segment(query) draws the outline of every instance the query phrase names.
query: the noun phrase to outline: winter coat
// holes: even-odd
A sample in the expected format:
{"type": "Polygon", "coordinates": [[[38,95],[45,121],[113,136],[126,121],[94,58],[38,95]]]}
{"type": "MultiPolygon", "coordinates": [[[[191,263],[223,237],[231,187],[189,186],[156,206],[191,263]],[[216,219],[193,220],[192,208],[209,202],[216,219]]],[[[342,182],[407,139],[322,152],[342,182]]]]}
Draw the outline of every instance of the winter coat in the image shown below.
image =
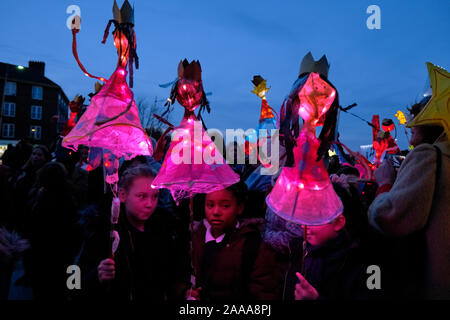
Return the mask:
{"type": "Polygon", "coordinates": [[[31,214],[27,218],[25,229],[30,238],[31,249],[26,253],[24,261],[26,275],[30,276],[33,293],[33,299],[56,300],[62,300],[67,298],[68,290],[66,283],[68,275],[66,271],[68,267],[73,264],[75,256],[80,249],[81,243],[81,237],[77,223],[78,217],[76,210],[76,205],[69,188],[65,188],[55,191],[49,191],[44,188],[40,188],[32,202],[31,214]]]}
{"type": "Polygon", "coordinates": [[[396,180],[391,190],[378,196],[373,202],[368,211],[370,224],[384,234],[391,236],[402,237],[409,236],[423,230],[426,243],[425,259],[426,263],[425,277],[426,281],[424,294],[426,298],[439,299],[450,299],[450,172],[450,142],[442,141],[434,144],[442,151],[441,159],[440,174],[436,176],[437,166],[437,152],[432,144],[423,144],[416,147],[404,160],[398,172],[396,180]],[[437,177],[437,187],[435,187],[437,177]]]}
{"type": "Polygon", "coordinates": [[[289,244],[292,239],[302,236],[303,232],[301,226],[295,223],[286,220],[282,218],[276,214],[269,208],[267,208],[266,213],[266,227],[264,235],[264,239],[267,244],[276,251],[282,254],[286,255],[288,254],[289,244]]]}
{"type": "Polygon", "coordinates": [[[11,277],[15,266],[16,262],[21,259],[24,251],[29,248],[29,244],[27,240],[23,239],[15,232],[11,232],[1,226],[0,231],[0,300],[7,300],[10,288],[11,277]]]}
{"type": "Polygon", "coordinates": [[[202,287],[201,300],[205,301],[236,300],[271,300],[278,299],[278,280],[275,265],[275,258],[274,253],[262,240],[260,232],[263,225],[264,219],[246,219],[239,222],[239,227],[226,234],[222,242],[217,244],[213,241],[205,244],[206,228],[202,222],[196,222],[193,227],[192,240],[192,250],[191,254],[193,270],[196,281],[196,287],[202,287]],[[205,257],[206,247],[212,243],[216,246],[210,257],[205,257]]]}
{"type": "MultiPolygon", "coordinates": [[[[13,193],[13,208],[14,212],[13,219],[13,225],[16,230],[23,233],[24,225],[28,218],[30,211],[30,199],[36,195],[34,194],[30,194],[33,190],[33,186],[36,182],[37,172],[38,168],[34,168],[29,166],[19,172],[17,176],[11,180],[11,182],[13,193]]],[[[25,236],[29,236],[26,233],[25,236]]]]}
{"type": "MultiPolygon", "coordinates": [[[[367,273],[368,264],[364,263],[364,259],[360,248],[357,242],[350,241],[346,233],[341,232],[338,237],[321,246],[312,246],[308,244],[306,248],[307,252],[305,259],[304,277],[317,291],[321,300],[352,299],[370,299],[382,296],[382,292],[377,290],[370,290],[367,286],[367,280],[369,276],[367,273]]],[[[301,273],[302,267],[303,245],[303,238],[301,237],[292,240],[289,245],[290,255],[290,265],[285,277],[285,283],[283,296],[283,300],[295,300],[295,287],[299,280],[295,272],[301,273]]]]}
{"type": "Polygon", "coordinates": [[[103,214],[103,219],[107,218],[107,223],[97,224],[97,230],[99,225],[103,225],[102,230],[90,235],[86,240],[79,258],[80,269],[85,272],[82,281],[82,297],[98,299],[130,300],[145,301],[162,301],[168,299],[183,299],[188,286],[190,272],[188,255],[189,251],[189,243],[180,243],[174,228],[170,214],[157,208],[145,224],[145,232],[140,232],[129,223],[123,205],[116,229],[119,234],[120,240],[117,250],[114,255],[115,267],[115,278],[108,283],[100,284],[98,277],[98,266],[101,261],[110,257],[109,216],[103,214]]]}
{"type": "Polygon", "coordinates": [[[88,186],[89,176],[89,172],[82,166],[87,164],[78,162],[75,165],[72,175],[72,183],[75,195],[77,199],[80,209],[84,209],[87,205],[88,201],[88,192],[89,190],[88,186]]]}

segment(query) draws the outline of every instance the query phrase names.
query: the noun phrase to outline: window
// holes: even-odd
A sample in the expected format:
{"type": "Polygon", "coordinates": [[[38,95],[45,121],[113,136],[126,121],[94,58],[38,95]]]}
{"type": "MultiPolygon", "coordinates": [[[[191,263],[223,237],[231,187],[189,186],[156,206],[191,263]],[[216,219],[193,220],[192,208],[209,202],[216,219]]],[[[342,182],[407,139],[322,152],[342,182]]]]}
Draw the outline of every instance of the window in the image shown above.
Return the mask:
{"type": "Polygon", "coordinates": [[[14,117],[15,117],[16,112],[15,103],[7,102],[6,101],[3,105],[2,114],[3,116],[14,117]]]}
{"type": "Polygon", "coordinates": [[[42,106],[31,105],[31,119],[37,120],[41,120],[42,118],[42,106]]]}
{"type": "Polygon", "coordinates": [[[41,126],[31,126],[30,129],[30,136],[35,139],[38,140],[42,139],[41,138],[41,126]]]}
{"type": "Polygon", "coordinates": [[[4,90],[4,94],[7,95],[16,95],[16,83],[14,82],[6,82],[4,90]]]}
{"type": "Polygon", "coordinates": [[[15,134],[15,125],[13,124],[4,123],[2,127],[2,136],[5,138],[13,138],[15,134]]]}
{"type": "Polygon", "coordinates": [[[32,89],[32,99],[38,100],[42,100],[43,98],[43,88],[38,86],[33,86],[32,89]]]}

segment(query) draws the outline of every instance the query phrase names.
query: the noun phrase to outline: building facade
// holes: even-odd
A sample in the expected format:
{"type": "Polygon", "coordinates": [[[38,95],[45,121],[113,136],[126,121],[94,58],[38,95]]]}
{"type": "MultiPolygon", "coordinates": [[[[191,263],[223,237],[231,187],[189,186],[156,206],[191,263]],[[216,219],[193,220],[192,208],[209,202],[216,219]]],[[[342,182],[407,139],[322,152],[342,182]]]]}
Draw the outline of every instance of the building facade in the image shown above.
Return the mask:
{"type": "Polygon", "coordinates": [[[0,63],[0,89],[2,93],[2,97],[0,121],[0,157],[7,144],[15,144],[21,139],[29,139],[33,143],[44,144],[48,146],[53,143],[61,131],[63,125],[68,118],[68,106],[69,100],[61,87],[49,79],[45,77],[45,62],[29,61],[28,67],[21,66],[4,63],[0,63]]]}

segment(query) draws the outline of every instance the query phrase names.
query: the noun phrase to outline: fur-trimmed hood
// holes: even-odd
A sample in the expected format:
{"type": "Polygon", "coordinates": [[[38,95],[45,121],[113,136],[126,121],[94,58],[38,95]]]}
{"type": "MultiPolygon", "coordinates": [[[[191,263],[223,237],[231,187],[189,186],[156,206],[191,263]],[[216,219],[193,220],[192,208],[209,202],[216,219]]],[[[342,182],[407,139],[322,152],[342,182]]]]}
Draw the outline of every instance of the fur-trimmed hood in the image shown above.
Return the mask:
{"type": "Polygon", "coordinates": [[[0,263],[5,264],[12,264],[16,262],[20,257],[23,252],[29,248],[29,242],[26,240],[21,238],[18,233],[14,232],[15,231],[11,232],[4,228],[0,228],[0,263]]]}

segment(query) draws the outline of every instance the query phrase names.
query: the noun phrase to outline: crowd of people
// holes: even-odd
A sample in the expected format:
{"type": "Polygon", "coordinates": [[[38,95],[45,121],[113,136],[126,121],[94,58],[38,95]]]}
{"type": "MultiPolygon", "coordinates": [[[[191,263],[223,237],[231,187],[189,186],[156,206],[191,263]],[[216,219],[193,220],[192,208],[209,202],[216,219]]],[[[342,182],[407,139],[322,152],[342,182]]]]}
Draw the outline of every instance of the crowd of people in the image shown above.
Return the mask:
{"type": "MultiPolygon", "coordinates": [[[[119,186],[120,214],[117,230],[120,240],[116,251],[111,255],[110,218],[112,194],[105,186],[102,166],[88,172],[89,147],[81,147],[75,152],[56,147],[51,150],[42,145],[33,145],[25,140],[7,149],[2,158],[0,182],[1,187],[0,242],[0,299],[7,299],[10,286],[31,287],[33,299],[83,300],[92,299],[150,300],[154,301],[179,300],[221,301],[226,300],[296,300],[335,299],[450,298],[450,214],[449,210],[450,152],[449,143],[440,127],[417,127],[412,130],[411,143],[415,148],[407,154],[400,168],[395,168],[388,158],[374,171],[374,181],[361,181],[359,172],[354,166],[340,164],[335,156],[325,159],[334,190],[343,204],[343,213],[327,224],[308,227],[306,235],[301,225],[285,221],[266,207],[265,199],[273,187],[276,176],[261,176],[258,164],[230,165],[241,177],[240,182],[218,191],[198,195],[177,205],[166,190],[152,189],[152,182],[162,164],[149,156],[139,156],[121,164],[119,186]],[[81,289],[71,290],[67,287],[67,268],[75,264],[81,269],[81,289]],[[23,261],[24,275],[12,283],[11,276],[18,260],[23,261]],[[371,278],[374,265],[381,279],[371,278]]],[[[425,104],[420,102],[410,109],[415,116],[425,104]]]]}

